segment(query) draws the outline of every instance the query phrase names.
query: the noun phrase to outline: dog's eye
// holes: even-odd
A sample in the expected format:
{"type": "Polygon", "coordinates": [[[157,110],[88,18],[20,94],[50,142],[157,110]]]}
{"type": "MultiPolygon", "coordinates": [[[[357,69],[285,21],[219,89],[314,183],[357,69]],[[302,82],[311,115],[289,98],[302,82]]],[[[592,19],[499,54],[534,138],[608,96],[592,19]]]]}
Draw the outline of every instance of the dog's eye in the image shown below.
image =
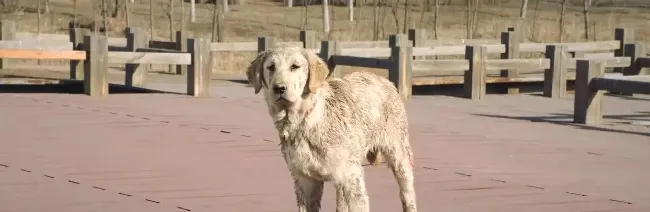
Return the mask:
{"type": "Polygon", "coordinates": [[[274,65],[270,65],[268,68],[269,71],[274,72],[275,70],[275,66],[274,65]]]}
{"type": "Polygon", "coordinates": [[[293,70],[300,68],[300,66],[293,64],[291,67],[292,71],[293,70]]]}

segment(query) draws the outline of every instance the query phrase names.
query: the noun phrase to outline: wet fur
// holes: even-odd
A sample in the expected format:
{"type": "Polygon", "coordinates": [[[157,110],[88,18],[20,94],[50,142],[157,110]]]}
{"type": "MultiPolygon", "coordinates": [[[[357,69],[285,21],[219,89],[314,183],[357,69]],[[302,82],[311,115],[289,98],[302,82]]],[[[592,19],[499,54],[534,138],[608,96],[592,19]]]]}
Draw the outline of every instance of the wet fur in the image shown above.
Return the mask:
{"type": "Polygon", "coordinates": [[[328,79],[328,69],[324,62],[313,53],[302,48],[289,46],[279,46],[260,53],[251,63],[247,71],[248,80],[253,86],[256,93],[262,91],[272,118],[281,140],[281,150],[288,168],[294,180],[294,187],[299,212],[311,212],[320,211],[324,181],[329,181],[335,186],[337,199],[336,212],[369,212],[369,202],[364,180],[362,163],[364,158],[374,165],[379,164],[383,158],[392,170],[400,188],[400,198],[405,212],[417,212],[414,186],[413,155],[409,142],[408,123],[405,109],[394,85],[384,78],[365,72],[356,72],[339,79],[328,79]],[[271,88],[276,81],[293,85],[303,85],[300,98],[288,106],[277,102],[271,88]],[[270,59],[283,62],[289,60],[308,63],[308,77],[303,80],[300,73],[275,73],[279,71],[294,71],[292,70],[276,70],[272,76],[264,66],[266,60],[267,67],[270,59]],[[283,79],[269,79],[276,75],[283,79]]]}

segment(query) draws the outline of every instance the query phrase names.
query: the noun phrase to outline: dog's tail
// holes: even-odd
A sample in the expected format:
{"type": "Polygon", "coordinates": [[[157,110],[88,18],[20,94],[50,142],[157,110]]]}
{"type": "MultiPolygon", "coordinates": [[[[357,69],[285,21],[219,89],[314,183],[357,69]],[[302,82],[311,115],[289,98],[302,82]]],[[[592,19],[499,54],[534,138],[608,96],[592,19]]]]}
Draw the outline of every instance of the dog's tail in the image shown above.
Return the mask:
{"type": "Polygon", "coordinates": [[[381,153],[378,149],[374,148],[373,148],[367,153],[366,158],[368,161],[372,166],[376,166],[382,163],[381,154],[381,153]]]}

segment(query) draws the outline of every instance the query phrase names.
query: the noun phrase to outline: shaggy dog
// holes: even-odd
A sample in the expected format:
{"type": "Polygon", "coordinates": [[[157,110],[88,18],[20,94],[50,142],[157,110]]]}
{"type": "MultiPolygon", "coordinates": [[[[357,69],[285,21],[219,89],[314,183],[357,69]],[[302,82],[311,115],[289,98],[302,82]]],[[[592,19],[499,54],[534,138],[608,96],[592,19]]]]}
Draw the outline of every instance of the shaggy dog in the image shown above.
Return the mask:
{"type": "Polygon", "coordinates": [[[256,94],[262,90],[271,117],[279,134],[281,149],[288,168],[293,178],[298,210],[302,212],[320,212],[324,181],[329,181],[334,185],[336,192],[336,212],[369,212],[369,201],[365,185],[362,163],[364,158],[374,165],[378,165],[381,155],[392,170],[399,186],[403,212],[416,212],[416,197],[414,188],[413,157],[409,142],[408,123],[404,105],[394,85],[384,78],[367,72],[356,72],[339,79],[328,79],[329,71],[326,64],[314,53],[296,46],[280,45],[258,54],[247,69],[248,80],[254,88],[256,94]]]}

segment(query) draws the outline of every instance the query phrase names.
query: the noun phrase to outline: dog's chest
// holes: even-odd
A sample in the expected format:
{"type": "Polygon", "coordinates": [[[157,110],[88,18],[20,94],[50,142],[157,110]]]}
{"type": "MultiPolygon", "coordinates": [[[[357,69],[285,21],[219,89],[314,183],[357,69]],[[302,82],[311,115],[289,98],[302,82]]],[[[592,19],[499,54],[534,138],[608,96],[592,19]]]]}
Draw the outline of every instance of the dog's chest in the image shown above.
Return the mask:
{"type": "Polygon", "coordinates": [[[331,167],[332,158],[328,154],[326,149],[318,145],[313,144],[315,138],[308,137],[300,133],[287,136],[283,141],[282,152],[288,167],[291,172],[309,177],[326,181],[331,178],[332,171],[327,167],[331,167]]]}

